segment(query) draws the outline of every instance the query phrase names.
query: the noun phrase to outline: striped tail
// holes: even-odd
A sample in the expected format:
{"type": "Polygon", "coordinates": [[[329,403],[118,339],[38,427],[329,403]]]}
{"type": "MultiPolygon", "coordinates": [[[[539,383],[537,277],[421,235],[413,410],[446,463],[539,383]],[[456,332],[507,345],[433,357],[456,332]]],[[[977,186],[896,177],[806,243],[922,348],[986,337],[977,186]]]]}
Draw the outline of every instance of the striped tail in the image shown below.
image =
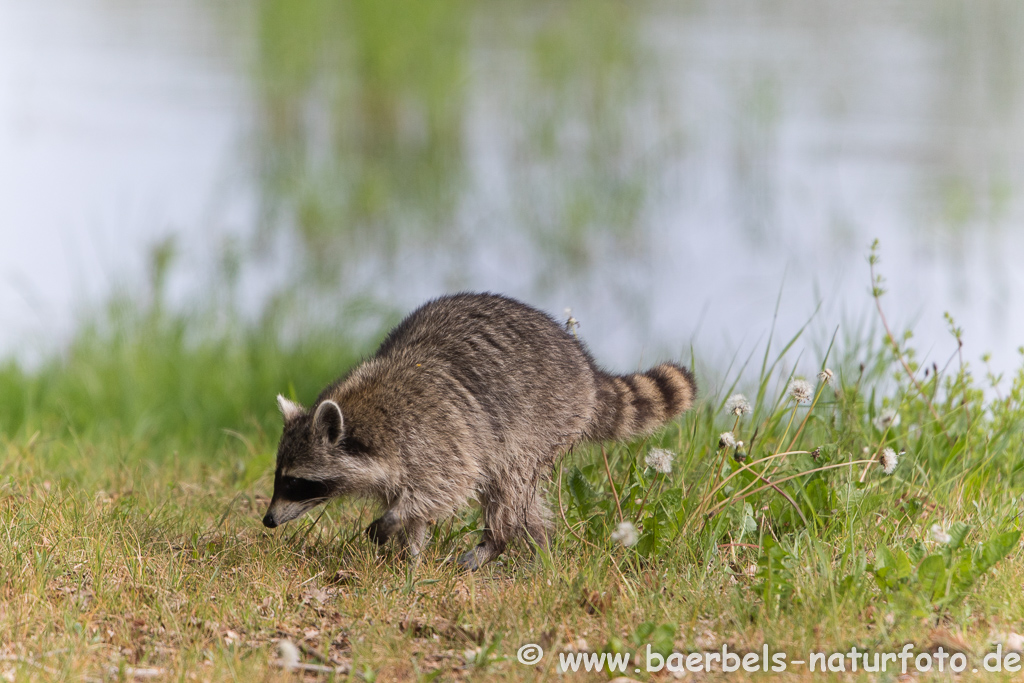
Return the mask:
{"type": "Polygon", "coordinates": [[[600,373],[598,377],[597,405],[592,419],[583,438],[591,441],[620,440],[651,433],[693,405],[697,390],[695,379],[687,368],[673,363],[663,363],[642,373],[616,376],[600,373]]]}

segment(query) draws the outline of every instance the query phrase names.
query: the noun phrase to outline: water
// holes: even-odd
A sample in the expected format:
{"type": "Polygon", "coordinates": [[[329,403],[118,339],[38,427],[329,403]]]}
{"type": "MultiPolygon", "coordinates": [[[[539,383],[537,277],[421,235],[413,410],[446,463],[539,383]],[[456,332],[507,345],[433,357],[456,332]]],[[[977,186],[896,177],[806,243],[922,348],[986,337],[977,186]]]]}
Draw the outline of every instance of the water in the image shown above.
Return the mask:
{"type": "MultiPolygon", "coordinates": [[[[800,3],[527,3],[516,6],[381,1],[139,4],[0,1],[0,351],[28,358],[61,346],[84,311],[120,287],[146,297],[148,253],[170,236],[177,254],[168,292],[181,306],[217,295],[224,262],[238,264],[232,297],[253,316],[271,302],[295,310],[293,335],[310,319],[346,320],[352,301],[402,311],[447,290],[484,289],[509,293],[559,314],[570,306],[596,356],[614,367],[630,368],[658,357],[688,357],[691,343],[705,363],[722,367],[765,341],[778,305],[777,335],[790,336],[816,311],[812,337],[820,347],[836,327],[851,337],[873,321],[866,253],[874,237],[881,241],[890,322],[914,327],[917,346],[942,365],[955,349],[941,314],[949,310],[966,332],[965,356],[974,363],[987,351],[994,369],[1014,368],[1024,336],[1021,289],[1024,229],[1024,7],[1014,2],[800,3]]],[[[814,343],[804,353],[808,374],[818,364],[814,343]]]]}

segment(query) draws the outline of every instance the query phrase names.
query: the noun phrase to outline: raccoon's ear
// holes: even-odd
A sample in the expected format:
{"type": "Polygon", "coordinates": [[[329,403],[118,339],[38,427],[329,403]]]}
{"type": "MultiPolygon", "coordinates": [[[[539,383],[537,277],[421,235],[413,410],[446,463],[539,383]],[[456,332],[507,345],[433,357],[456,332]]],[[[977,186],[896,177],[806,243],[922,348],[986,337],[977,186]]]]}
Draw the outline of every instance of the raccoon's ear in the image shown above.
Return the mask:
{"type": "Polygon", "coordinates": [[[344,422],[341,410],[339,405],[333,401],[329,400],[325,400],[318,407],[314,416],[314,428],[322,434],[332,444],[336,444],[341,438],[343,434],[343,426],[344,422]]]}
{"type": "Polygon", "coordinates": [[[278,407],[283,416],[286,423],[291,421],[300,416],[305,412],[304,408],[300,405],[279,394],[277,398],[278,407]]]}

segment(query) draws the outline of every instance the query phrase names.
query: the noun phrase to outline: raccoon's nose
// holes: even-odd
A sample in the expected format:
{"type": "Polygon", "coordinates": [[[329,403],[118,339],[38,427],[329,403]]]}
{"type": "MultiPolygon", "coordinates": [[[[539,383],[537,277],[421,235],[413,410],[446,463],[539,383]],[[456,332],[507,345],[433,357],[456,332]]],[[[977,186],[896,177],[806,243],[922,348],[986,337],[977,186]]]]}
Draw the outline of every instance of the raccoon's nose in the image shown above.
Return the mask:
{"type": "Polygon", "coordinates": [[[278,524],[271,513],[269,511],[262,520],[264,525],[269,528],[275,528],[278,524]]]}

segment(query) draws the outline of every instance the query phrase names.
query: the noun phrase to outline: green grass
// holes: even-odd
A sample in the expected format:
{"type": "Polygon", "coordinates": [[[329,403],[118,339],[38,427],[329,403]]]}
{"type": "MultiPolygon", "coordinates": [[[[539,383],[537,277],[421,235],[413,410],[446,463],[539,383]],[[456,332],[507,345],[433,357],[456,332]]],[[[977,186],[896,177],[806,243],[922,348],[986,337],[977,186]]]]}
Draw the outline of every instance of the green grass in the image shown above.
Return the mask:
{"type": "MultiPolygon", "coordinates": [[[[0,676],[20,680],[134,678],[153,668],[159,679],[292,679],[276,665],[281,638],[302,645],[302,662],[339,667],[364,680],[563,680],[554,670],[561,650],[682,652],[700,649],[787,652],[791,661],[808,652],[895,652],[911,641],[918,651],[960,649],[978,669],[997,634],[1022,631],[1024,563],[1018,544],[1023,478],[1024,372],[995,388],[979,386],[966,366],[919,370],[912,348],[871,339],[809,362],[814,404],[796,404],[787,393],[790,344],[776,344],[748,365],[761,365],[759,377],[737,377],[755,405],[751,415],[725,414],[726,395],[704,394],[697,408],[649,440],[581,449],[563,459],[547,491],[559,512],[552,552],[536,558],[520,547],[474,575],[458,574],[444,561],[474,542],[480,515],[472,509],[436,525],[425,557],[414,570],[388,552],[378,554],[359,533],[375,512],[359,501],[338,501],[274,532],[259,524],[272,487],[273,456],[280,427],[273,396],[281,390],[305,402],[367,350],[326,332],[288,346],[269,325],[221,325],[222,333],[196,334],[211,323],[123,305],[82,330],[65,354],[32,371],[9,362],[0,372],[0,676]],[[906,450],[893,474],[850,462],[874,457],[887,447],[906,450]],[[662,476],[644,464],[652,446],[675,452],[672,473],[662,476]],[[515,652],[525,643],[540,643],[548,654],[537,667],[519,664],[515,652]],[[626,548],[611,537],[623,520],[639,527],[639,542],[626,548]],[[718,439],[729,429],[744,443],[744,465],[718,439]],[[880,430],[873,424],[884,406],[897,411],[900,421],[880,430]],[[834,384],[828,387],[813,377],[822,366],[835,368],[834,384]],[[948,544],[931,540],[933,523],[954,536],[948,544]],[[764,476],[777,485],[756,493],[764,476]]],[[[668,674],[634,673],[631,659],[629,676],[663,681],[668,674]]],[[[605,680],[609,673],[580,673],[571,680],[605,680]]]]}

